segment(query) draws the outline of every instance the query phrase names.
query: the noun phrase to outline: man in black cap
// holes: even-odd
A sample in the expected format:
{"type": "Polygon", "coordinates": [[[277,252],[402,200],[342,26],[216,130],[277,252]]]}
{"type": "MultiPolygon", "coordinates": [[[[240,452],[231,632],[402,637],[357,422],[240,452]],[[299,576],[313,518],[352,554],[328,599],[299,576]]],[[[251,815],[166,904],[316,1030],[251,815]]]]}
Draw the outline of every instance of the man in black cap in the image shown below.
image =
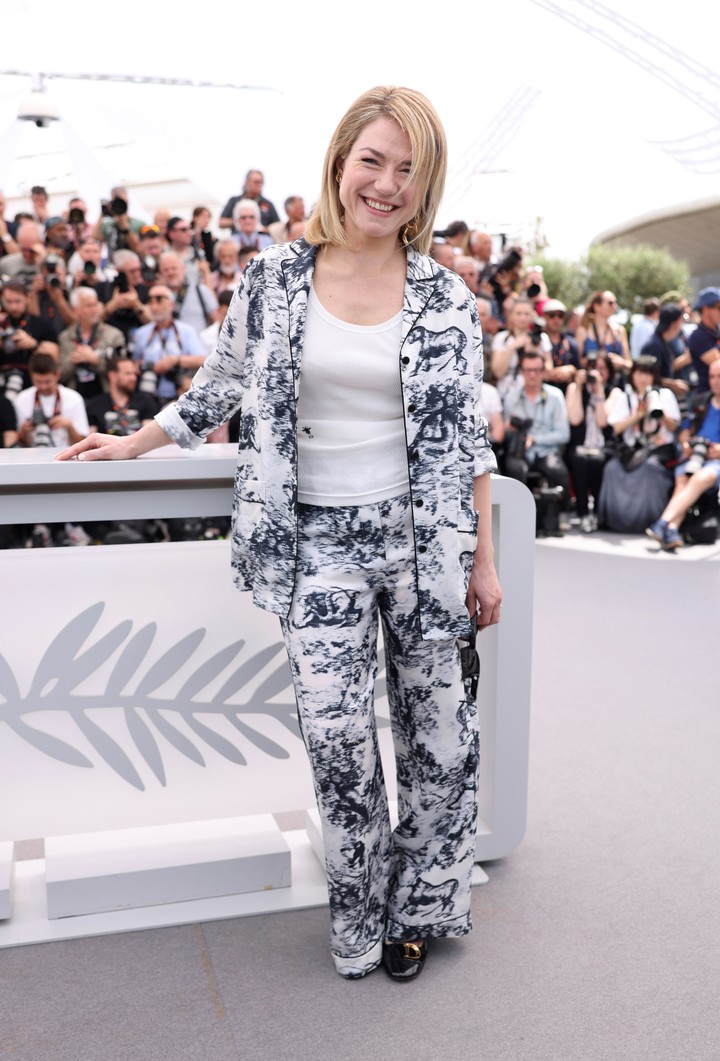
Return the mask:
{"type": "Polygon", "coordinates": [[[55,254],[61,257],[67,263],[70,255],[74,249],[71,243],[70,231],[66,220],[59,215],[48,218],[45,224],[45,244],[48,254],[55,254]]]}
{"type": "Polygon", "coordinates": [[[640,352],[643,357],[653,357],[657,361],[660,373],[660,385],[669,389],[680,399],[688,395],[689,385],[685,381],[676,377],[674,363],[676,359],[672,346],[673,340],[680,334],[684,319],[683,308],[677,302],[669,302],[661,308],[656,328],[652,336],[642,347],[640,352]]]}
{"type": "Polygon", "coordinates": [[[707,287],[700,291],[697,301],[694,307],[695,311],[700,313],[700,322],[689,338],[688,345],[697,378],[694,392],[698,394],[709,391],[708,372],[709,365],[720,358],[720,287],[707,287]]]}

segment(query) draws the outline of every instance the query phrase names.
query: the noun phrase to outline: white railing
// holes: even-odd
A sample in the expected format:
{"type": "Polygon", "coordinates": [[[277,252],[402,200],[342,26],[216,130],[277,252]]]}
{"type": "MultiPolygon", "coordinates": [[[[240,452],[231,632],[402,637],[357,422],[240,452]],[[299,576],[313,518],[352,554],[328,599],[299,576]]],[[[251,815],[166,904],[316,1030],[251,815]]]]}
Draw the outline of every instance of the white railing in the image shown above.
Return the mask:
{"type": "MultiPolygon", "coordinates": [[[[324,880],[302,830],[280,834],[270,814],[311,808],[314,798],[277,619],[254,608],[232,585],[227,541],[1,551],[3,629],[0,650],[0,919],[0,945],[293,907],[325,901],[324,880]],[[251,895],[220,895],[206,886],[211,877],[222,892],[241,892],[243,873],[257,879],[259,845],[278,873],[251,895]],[[46,839],[46,858],[13,864],[13,842],[31,838],[46,839]],[[245,871],[238,853],[238,834],[251,832],[245,871]],[[292,884],[287,888],[287,840],[292,848],[292,884]],[[136,875],[128,893],[122,868],[133,867],[136,875]],[[193,884],[176,877],[192,865],[193,884]],[[201,837],[213,833],[211,853],[201,837]]],[[[530,493],[516,481],[493,477],[493,534],[504,599],[502,623],[480,637],[481,785],[476,859],[481,862],[510,854],[523,837],[526,821],[535,509],[530,493]]],[[[171,445],[132,462],[54,462],[52,450],[0,451],[0,522],[17,524],[221,515],[230,513],[236,447],[207,445],[191,454],[171,445]]],[[[378,677],[376,713],[391,797],[392,749],[381,667],[378,677]]]]}

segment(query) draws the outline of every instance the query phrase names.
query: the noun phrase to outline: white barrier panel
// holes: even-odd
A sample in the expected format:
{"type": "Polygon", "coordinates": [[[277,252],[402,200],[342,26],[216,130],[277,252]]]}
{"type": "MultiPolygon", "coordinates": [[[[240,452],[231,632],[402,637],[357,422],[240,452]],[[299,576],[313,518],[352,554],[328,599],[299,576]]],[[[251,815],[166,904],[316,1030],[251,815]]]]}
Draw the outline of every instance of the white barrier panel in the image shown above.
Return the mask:
{"type": "MultiPolygon", "coordinates": [[[[0,842],[305,809],[315,805],[310,775],[298,729],[290,676],[276,617],[258,610],[232,586],[228,542],[194,543],[0,551],[0,577],[5,601],[0,656],[0,776],[0,842]]],[[[502,624],[478,638],[482,665],[479,696],[481,735],[481,779],[477,858],[484,861],[509,854],[523,837],[526,816],[534,534],[534,506],[529,491],[512,480],[493,478],[493,534],[504,599],[502,624]]],[[[37,450],[19,464],[0,451],[0,522],[22,522],[217,514],[229,511],[235,459],[232,447],[207,446],[191,456],[170,446],[136,462],[59,465],[37,450]]],[[[394,799],[392,749],[381,665],[377,686],[377,715],[389,796],[394,799]]]]}

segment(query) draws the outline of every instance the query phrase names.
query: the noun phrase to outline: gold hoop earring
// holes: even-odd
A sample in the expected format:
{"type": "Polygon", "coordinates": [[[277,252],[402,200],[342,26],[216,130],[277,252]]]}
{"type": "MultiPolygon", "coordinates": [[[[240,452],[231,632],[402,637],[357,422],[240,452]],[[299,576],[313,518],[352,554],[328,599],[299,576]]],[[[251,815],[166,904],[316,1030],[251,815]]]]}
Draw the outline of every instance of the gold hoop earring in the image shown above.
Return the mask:
{"type": "Polygon", "coordinates": [[[341,172],[336,170],[335,179],[338,186],[341,184],[342,176],[341,172]]]}
{"type": "Polygon", "coordinates": [[[407,223],[402,233],[401,238],[404,245],[407,246],[416,238],[419,230],[419,223],[414,219],[407,223]]]}

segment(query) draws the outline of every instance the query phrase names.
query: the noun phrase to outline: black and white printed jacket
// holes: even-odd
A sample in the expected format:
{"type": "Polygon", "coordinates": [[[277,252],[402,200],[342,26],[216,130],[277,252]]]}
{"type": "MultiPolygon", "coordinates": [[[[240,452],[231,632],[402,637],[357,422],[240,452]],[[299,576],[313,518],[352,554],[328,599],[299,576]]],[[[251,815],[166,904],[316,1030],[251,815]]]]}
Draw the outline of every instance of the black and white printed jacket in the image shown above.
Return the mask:
{"type": "MultiPolygon", "coordinates": [[[[232,300],[216,349],[197,372],[190,390],[155,418],[166,433],[184,448],[199,447],[207,434],[241,408],[241,426],[233,508],[232,562],[238,588],[252,591],[255,605],[282,616],[287,615],[293,594],[297,544],[297,467],[296,412],[300,383],[305,319],[317,248],[300,239],[289,245],[273,245],[251,261],[232,300]]],[[[474,476],[496,470],[496,461],[487,436],[487,423],[477,411],[482,383],[482,339],[474,298],[460,277],[409,249],[398,370],[401,380],[423,639],[439,639],[463,634],[468,626],[465,599],[469,566],[475,543],[477,516],[473,508],[474,476]]]]}

